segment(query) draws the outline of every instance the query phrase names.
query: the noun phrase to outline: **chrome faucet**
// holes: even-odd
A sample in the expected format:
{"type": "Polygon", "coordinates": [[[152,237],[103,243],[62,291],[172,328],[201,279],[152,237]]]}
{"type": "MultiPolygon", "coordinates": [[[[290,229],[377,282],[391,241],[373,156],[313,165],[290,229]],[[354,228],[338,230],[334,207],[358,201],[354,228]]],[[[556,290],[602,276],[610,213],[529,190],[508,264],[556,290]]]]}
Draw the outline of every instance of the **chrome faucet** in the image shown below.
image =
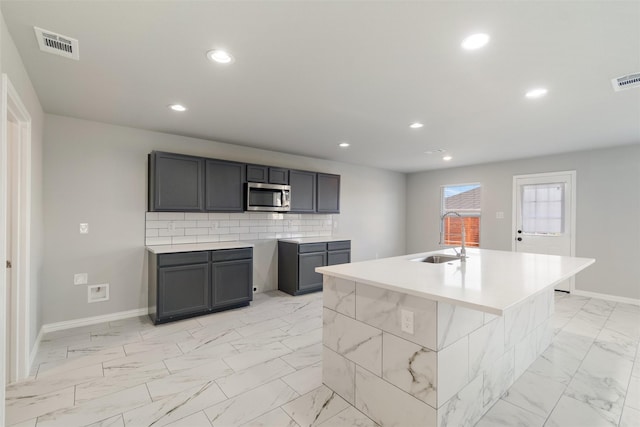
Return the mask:
{"type": "Polygon", "coordinates": [[[441,216],[440,233],[440,240],[439,244],[442,245],[444,244],[444,221],[447,216],[454,215],[462,219],[461,238],[461,248],[459,254],[454,247],[455,254],[460,257],[463,263],[466,259],[466,246],[465,248],[466,233],[464,219],[459,213],[455,212],[448,212],[441,216]]]}

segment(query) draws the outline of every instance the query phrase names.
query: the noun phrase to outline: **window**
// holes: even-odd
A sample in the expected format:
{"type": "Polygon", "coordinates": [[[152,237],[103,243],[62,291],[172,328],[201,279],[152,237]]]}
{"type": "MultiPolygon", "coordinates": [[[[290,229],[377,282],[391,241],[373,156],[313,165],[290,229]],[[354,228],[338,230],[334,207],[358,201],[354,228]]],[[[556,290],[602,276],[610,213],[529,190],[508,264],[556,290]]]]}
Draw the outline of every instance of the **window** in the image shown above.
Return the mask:
{"type": "Polygon", "coordinates": [[[451,215],[446,217],[441,225],[443,234],[442,239],[442,244],[457,246],[461,245],[462,235],[462,225],[464,221],[466,235],[465,242],[465,246],[475,247],[479,246],[480,223],[481,209],[481,184],[465,184],[459,185],[443,186],[441,196],[441,216],[453,211],[463,217],[461,218],[456,215],[451,215]]]}
{"type": "Polygon", "coordinates": [[[522,185],[522,231],[527,234],[544,235],[557,235],[563,233],[564,217],[564,183],[548,183],[542,184],[522,185]]]}

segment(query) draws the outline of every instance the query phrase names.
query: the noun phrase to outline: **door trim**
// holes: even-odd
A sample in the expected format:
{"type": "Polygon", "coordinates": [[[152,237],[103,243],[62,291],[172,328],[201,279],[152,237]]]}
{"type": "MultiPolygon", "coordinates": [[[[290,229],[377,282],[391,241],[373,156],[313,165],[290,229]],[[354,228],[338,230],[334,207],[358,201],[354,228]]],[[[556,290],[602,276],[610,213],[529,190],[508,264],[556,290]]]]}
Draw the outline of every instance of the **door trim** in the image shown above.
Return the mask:
{"type": "MultiPolygon", "coordinates": [[[[564,176],[570,175],[571,179],[570,210],[570,232],[571,236],[570,241],[570,256],[575,256],[576,252],[576,201],[577,189],[576,170],[564,171],[517,175],[513,175],[512,194],[512,203],[511,250],[515,252],[516,248],[517,203],[517,180],[523,178],[550,178],[561,175],[564,176]]],[[[575,289],[575,276],[570,279],[570,292],[573,293],[575,289]]]]}
{"type": "MultiPolygon", "coordinates": [[[[14,225],[15,257],[15,270],[16,289],[12,296],[13,329],[8,332],[4,316],[0,316],[1,350],[3,357],[6,351],[6,339],[12,339],[11,372],[6,372],[2,363],[0,378],[4,383],[7,378],[12,382],[24,379],[29,375],[31,358],[30,351],[30,274],[31,244],[30,240],[31,220],[31,117],[6,74],[2,74],[1,83],[0,132],[0,170],[7,171],[8,125],[9,118],[18,125],[17,167],[15,173],[18,187],[17,214],[14,225]]],[[[5,174],[0,174],[0,245],[0,295],[0,307],[6,305],[6,267],[4,262],[7,258],[6,249],[6,223],[8,188],[5,174]]],[[[4,402],[4,386],[2,396],[4,402]]]]}

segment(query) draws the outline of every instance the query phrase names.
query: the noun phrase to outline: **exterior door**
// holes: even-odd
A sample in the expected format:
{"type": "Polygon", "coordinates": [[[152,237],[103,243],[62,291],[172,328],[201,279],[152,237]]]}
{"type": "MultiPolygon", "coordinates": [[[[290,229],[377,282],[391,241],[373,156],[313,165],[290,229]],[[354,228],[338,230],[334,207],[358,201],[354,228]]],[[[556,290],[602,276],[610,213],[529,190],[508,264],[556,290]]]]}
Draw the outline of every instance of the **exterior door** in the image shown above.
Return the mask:
{"type": "MultiPolygon", "coordinates": [[[[514,176],[513,250],[519,252],[525,252],[567,256],[573,256],[575,252],[575,171],[528,175],[514,176]]],[[[572,278],[558,284],[555,289],[570,292],[575,287],[572,278]]]]}

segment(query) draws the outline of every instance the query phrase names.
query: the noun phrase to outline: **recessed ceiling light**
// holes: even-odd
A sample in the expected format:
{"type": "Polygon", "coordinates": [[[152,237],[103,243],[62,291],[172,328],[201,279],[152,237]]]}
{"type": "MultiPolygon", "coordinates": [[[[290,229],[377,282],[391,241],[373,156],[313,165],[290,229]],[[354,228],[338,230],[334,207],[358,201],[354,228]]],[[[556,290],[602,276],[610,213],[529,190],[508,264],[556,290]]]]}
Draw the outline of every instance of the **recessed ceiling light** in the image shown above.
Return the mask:
{"type": "Polygon", "coordinates": [[[546,88],[538,88],[530,90],[524,95],[528,98],[539,98],[546,95],[548,91],[546,88]]]}
{"type": "Polygon", "coordinates": [[[180,104],[173,104],[168,107],[174,111],[181,112],[183,112],[187,110],[187,108],[180,104]]]}
{"type": "Polygon", "coordinates": [[[409,125],[410,128],[415,129],[421,128],[425,125],[419,122],[414,122],[409,125]]]}
{"type": "Polygon", "coordinates": [[[212,61],[223,64],[227,64],[232,63],[234,59],[232,55],[223,50],[215,49],[207,51],[207,57],[212,61]]]}
{"type": "Polygon", "coordinates": [[[469,36],[465,38],[461,44],[462,48],[469,50],[474,50],[483,47],[488,43],[490,38],[489,35],[483,33],[474,34],[469,36]]]}
{"type": "Polygon", "coordinates": [[[445,161],[449,161],[452,160],[453,157],[450,155],[446,155],[441,158],[445,161]]]}
{"type": "Polygon", "coordinates": [[[337,145],[341,148],[348,148],[350,145],[350,143],[346,142],[342,142],[337,145]]]}

